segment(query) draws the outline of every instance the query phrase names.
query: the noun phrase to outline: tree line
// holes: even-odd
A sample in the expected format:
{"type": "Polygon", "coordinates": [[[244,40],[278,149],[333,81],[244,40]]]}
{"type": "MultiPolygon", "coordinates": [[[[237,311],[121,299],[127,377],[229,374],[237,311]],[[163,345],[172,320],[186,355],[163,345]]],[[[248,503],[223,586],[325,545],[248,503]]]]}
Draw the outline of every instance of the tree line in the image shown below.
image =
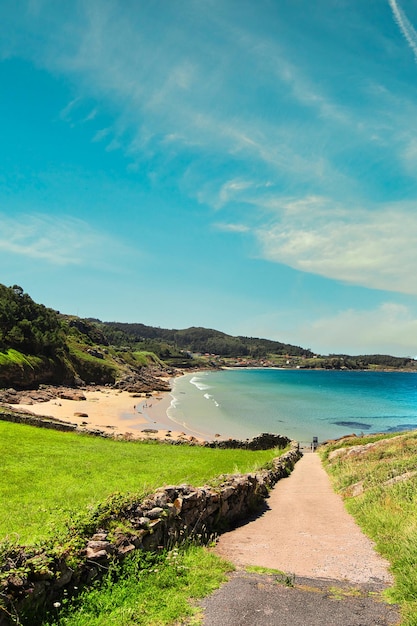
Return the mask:
{"type": "Polygon", "coordinates": [[[21,287],[17,285],[9,287],[0,284],[0,352],[12,348],[27,354],[51,357],[66,349],[65,333],[57,312],[40,304],[35,303],[29,295],[25,293],[21,287]]]}
{"type": "Polygon", "coordinates": [[[239,357],[260,358],[273,354],[312,357],[313,353],[309,350],[301,347],[266,339],[229,335],[220,331],[199,327],[192,327],[181,330],[174,329],[170,330],[137,323],[103,322],[95,320],[99,324],[102,331],[112,345],[122,346],[126,345],[132,347],[147,345],[154,345],[160,342],[165,349],[189,351],[193,353],[206,354],[213,354],[225,357],[239,357]]]}
{"type": "Polygon", "coordinates": [[[166,329],[137,323],[103,322],[95,318],[83,320],[75,316],[64,315],[35,301],[17,285],[10,287],[0,284],[0,353],[12,348],[26,354],[57,358],[69,353],[68,338],[76,336],[82,343],[90,345],[113,346],[119,349],[154,352],[161,359],[172,363],[189,358],[190,354],[213,354],[221,357],[259,359],[272,355],[297,357],[303,360],[302,367],[338,369],[367,369],[372,366],[388,368],[417,368],[417,361],[407,357],[402,358],[388,355],[367,355],[351,356],[343,354],[331,354],[326,357],[312,358],[316,356],[308,349],[268,339],[229,335],[220,331],[199,327],[193,327],[181,330],[175,329],[166,329]]]}

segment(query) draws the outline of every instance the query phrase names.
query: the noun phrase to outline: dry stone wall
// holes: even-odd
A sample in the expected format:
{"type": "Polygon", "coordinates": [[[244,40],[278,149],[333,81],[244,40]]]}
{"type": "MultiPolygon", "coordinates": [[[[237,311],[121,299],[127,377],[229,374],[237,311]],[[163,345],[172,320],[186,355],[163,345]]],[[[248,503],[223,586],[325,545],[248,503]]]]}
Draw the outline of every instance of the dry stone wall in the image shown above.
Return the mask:
{"type": "Polygon", "coordinates": [[[266,498],[270,489],[281,479],[288,476],[301,455],[298,444],[293,443],[287,453],[274,459],[269,468],[252,473],[220,476],[214,485],[197,488],[187,485],[161,487],[151,496],[141,501],[131,503],[113,516],[111,533],[107,527],[99,528],[84,543],[77,566],[72,566],[63,555],[58,558],[42,550],[29,554],[22,549],[11,550],[0,573],[3,579],[0,589],[0,626],[8,626],[12,624],[36,624],[36,615],[41,615],[44,610],[62,599],[64,592],[69,596],[104,573],[111,559],[120,559],[133,550],[159,550],[172,547],[187,537],[194,536],[198,541],[208,538],[250,515],[266,498]],[[31,617],[25,621],[25,615],[30,613],[31,617]],[[118,522],[123,530],[116,529],[118,522]]]}

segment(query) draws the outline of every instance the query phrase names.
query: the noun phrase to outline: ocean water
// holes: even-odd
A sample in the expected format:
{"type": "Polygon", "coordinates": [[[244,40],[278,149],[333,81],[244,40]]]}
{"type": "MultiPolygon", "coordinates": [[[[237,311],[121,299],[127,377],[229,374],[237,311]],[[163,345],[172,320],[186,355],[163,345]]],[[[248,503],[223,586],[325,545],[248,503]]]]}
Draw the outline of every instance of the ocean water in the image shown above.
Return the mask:
{"type": "Polygon", "coordinates": [[[194,373],[175,379],[172,392],[172,401],[168,413],[169,417],[180,425],[189,427],[203,435],[208,436],[218,433],[222,437],[248,438],[263,432],[279,433],[302,442],[310,442],[316,435],[320,441],[353,433],[392,432],[417,428],[417,373],[393,372],[291,370],[268,369],[241,369],[194,373]]]}

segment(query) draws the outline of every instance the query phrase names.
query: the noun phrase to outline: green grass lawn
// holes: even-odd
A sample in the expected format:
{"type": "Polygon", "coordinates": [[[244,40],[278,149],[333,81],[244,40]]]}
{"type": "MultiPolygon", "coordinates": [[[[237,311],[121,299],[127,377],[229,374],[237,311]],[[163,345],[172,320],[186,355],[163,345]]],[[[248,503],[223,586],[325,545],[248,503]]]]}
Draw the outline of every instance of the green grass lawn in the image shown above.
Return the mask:
{"type": "Polygon", "coordinates": [[[391,438],[368,450],[338,457],[328,462],[328,453],[335,448],[366,443],[378,440],[376,436],[363,439],[353,439],[347,444],[341,442],[324,450],[325,465],[333,480],[334,487],[345,499],[346,506],[366,533],[375,541],[378,550],[392,565],[391,569],[395,579],[395,585],[389,593],[392,600],[400,604],[402,608],[404,626],[417,626],[417,435],[416,431],[391,438]],[[353,496],[353,485],[360,485],[363,490],[359,495],[353,496]]]}
{"type": "Polygon", "coordinates": [[[22,544],[32,543],[64,531],[69,520],[115,493],[146,494],[164,485],[186,483],[199,486],[221,474],[252,471],[281,453],[274,450],[264,451],[224,450],[146,442],[118,441],[74,433],[66,433],[0,421],[0,540],[7,537],[22,544]]]}

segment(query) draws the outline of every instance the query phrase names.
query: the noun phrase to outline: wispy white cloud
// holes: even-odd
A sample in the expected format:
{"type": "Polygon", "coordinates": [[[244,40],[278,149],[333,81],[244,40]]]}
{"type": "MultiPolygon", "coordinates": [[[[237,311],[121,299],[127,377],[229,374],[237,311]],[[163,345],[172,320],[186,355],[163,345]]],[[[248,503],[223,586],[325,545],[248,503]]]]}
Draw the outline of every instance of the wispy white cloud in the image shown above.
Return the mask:
{"type": "Polygon", "coordinates": [[[276,216],[268,225],[257,230],[257,235],[264,258],[287,265],[302,271],[374,289],[396,291],[408,294],[417,294],[417,285],[414,278],[417,256],[415,242],[417,238],[417,212],[415,207],[403,204],[390,205],[375,211],[349,208],[320,197],[308,197],[302,200],[277,201],[276,216]]]}
{"type": "Polygon", "coordinates": [[[111,129],[109,128],[103,128],[105,129],[101,129],[96,132],[92,139],[93,142],[99,142],[103,140],[104,138],[108,137],[111,133],[111,129]]]}
{"type": "MultiPolygon", "coordinates": [[[[120,149],[130,162],[129,170],[159,153],[165,169],[169,159],[181,161],[181,152],[190,150],[211,160],[222,173],[224,163],[235,171],[218,177],[218,190],[205,195],[221,205],[224,184],[244,166],[260,173],[260,181],[275,175],[285,187],[298,185],[300,181],[321,193],[329,193],[329,187],[346,192],[356,186],[351,174],[340,166],[339,152],[350,148],[358,153],[363,144],[382,133],[373,106],[358,115],[326,87],[326,81],[316,82],[303,53],[290,57],[283,38],[267,36],[244,21],[230,21],[215,3],[211,11],[197,3],[185,10],[165,8],[159,15],[156,2],[152,11],[109,1],[92,1],[87,4],[75,1],[75,11],[56,10],[52,2],[34,2],[36,10],[30,9],[30,30],[38,34],[36,40],[23,36],[20,43],[21,54],[32,55],[38,64],[59,74],[70,76],[77,86],[77,92],[109,106],[114,117],[114,127],[108,129],[108,150],[120,149]],[[259,109],[263,99],[257,97],[257,89],[266,94],[265,105],[259,109]]],[[[199,160],[192,166],[201,170],[199,191],[215,177],[207,175],[199,160]]],[[[389,141],[393,131],[384,128],[386,144],[391,143],[391,154],[396,149],[399,133],[395,142],[389,141]]],[[[92,129],[92,142],[103,138],[102,131],[92,129]]],[[[92,120],[91,116],[82,115],[83,121],[92,120]]],[[[415,120],[415,109],[408,114],[415,120]]],[[[79,105],[77,98],[69,107],[79,105]]],[[[176,173],[178,180],[185,171],[176,173]]],[[[407,128],[407,119],[400,123],[407,128]]],[[[22,27],[24,14],[19,16],[22,27]]]]}
{"type": "Polygon", "coordinates": [[[405,143],[402,153],[402,157],[405,169],[411,177],[417,177],[417,136],[410,135],[405,143]]]}
{"type": "Polygon", "coordinates": [[[93,121],[97,117],[98,111],[97,107],[88,108],[90,109],[86,113],[84,109],[85,103],[80,95],[79,97],[73,99],[63,108],[59,114],[60,119],[69,123],[72,127],[76,125],[88,123],[93,121]]]}
{"type": "Polygon", "coordinates": [[[96,118],[97,114],[98,113],[97,108],[94,108],[86,115],[82,121],[84,123],[94,120],[96,118]]]}
{"type": "Polygon", "coordinates": [[[122,247],[118,241],[97,231],[85,221],[72,217],[53,217],[41,214],[26,214],[16,218],[3,214],[0,218],[0,252],[10,254],[58,266],[100,266],[104,267],[107,263],[108,249],[122,253],[122,247]]]}
{"type": "Polygon", "coordinates": [[[413,52],[416,61],[417,63],[417,33],[413,26],[404,12],[402,8],[398,4],[397,0],[388,0],[393,13],[394,18],[408,44],[413,52]]]}
{"type": "MultiPolygon", "coordinates": [[[[274,69],[279,79],[290,87],[292,95],[297,102],[306,107],[316,110],[321,118],[327,122],[335,122],[350,126],[356,123],[348,111],[347,107],[340,103],[333,102],[332,98],[305,76],[301,70],[294,65],[285,60],[281,51],[279,65],[274,69]]],[[[276,48],[276,44],[269,44],[272,46],[276,48]]],[[[273,55],[276,59],[277,54],[273,55]]]]}
{"type": "MultiPolygon", "coordinates": [[[[275,43],[235,27],[197,6],[173,21],[169,13],[156,17],[153,12],[125,10],[119,3],[91,1],[88,5],[76,2],[77,10],[66,20],[48,3],[37,5],[36,19],[30,28],[41,33],[41,47],[36,47],[36,63],[56,72],[64,73],[76,81],[78,91],[90,98],[103,99],[117,111],[114,133],[119,139],[118,147],[131,159],[145,159],[156,152],[165,150],[167,138],[178,151],[190,147],[216,158],[220,166],[226,157],[246,162],[250,160],[287,177],[302,176],[309,181],[324,177],[336,181],[340,176],[323,156],[311,160],[311,149],[305,145],[306,139],[290,131],[289,119],[291,108],[287,106],[280,119],[270,115],[255,115],[256,92],[246,88],[245,101],[241,100],[242,85],[250,83],[254,75],[269,91],[268,100],[279,99],[280,92],[285,92],[290,99],[320,115],[340,121],[340,108],[304,78],[302,72],[286,60],[284,51],[275,43]],[[203,21],[206,29],[212,25],[218,44],[213,46],[212,40],[200,36],[203,21]],[[248,68],[248,81],[236,80],[237,63],[248,68]],[[42,16],[48,12],[48,32],[44,31],[42,16]],[[264,67],[266,58],[271,59],[270,65],[264,67]]],[[[66,119],[79,104],[78,97],[61,113],[66,119]]],[[[22,38],[22,53],[30,54],[30,45],[22,38]]]]}
{"type": "Polygon", "coordinates": [[[214,204],[215,208],[220,208],[226,204],[237,201],[243,198],[247,202],[247,195],[249,191],[260,186],[260,184],[255,181],[236,178],[236,179],[229,180],[223,183],[218,193],[218,198],[214,204]]]}
{"type": "Polygon", "coordinates": [[[64,120],[69,120],[72,112],[76,108],[82,98],[78,97],[73,99],[61,110],[60,114],[60,118],[64,120]]]}
{"type": "MultiPolygon", "coordinates": [[[[157,177],[158,166],[165,176],[169,159],[176,160],[175,178],[186,192],[215,209],[224,208],[223,230],[239,232],[255,231],[265,258],[308,272],[372,288],[417,293],[410,273],[417,260],[414,244],[417,227],[414,205],[365,206],[361,199],[361,185],[367,189],[375,176],[374,159],[389,164],[381,173],[412,172],[417,153],[408,133],[417,113],[412,96],[393,101],[390,90],[375,79],[380,88],[372,93],[368,88],[371,78],[359,69],[350,70],[357,79],[351,91],[344,84],[341,92],[351,97],[350,104],[337,95],[340,83],[331,91],[324,75],[315,81],[314,64],[301,49],[288,54],[284,28],[273,38],[243,22],[223,20],[215,1],[212,12],[194,2],[185,11],[175,5],[158,14],[158,3],[152,3],[154,10],[132,9],[133,5],[107,1],[75,2],[76,10],[63,14],[46,0],[35,4],[37,9],[30,17],[30,27],[42,37],[20,40],[21,54],[31,54],[42,67],[70,77],[87,101],[102,101],[113,114],[113,123],[100,126],[93,106],[82,120],[98,121],[95,130],[92,126],[92,141],[102,141],[106,151],[121,150],[126,156],[131,171],[144,171],[136,164],[153,160],[150,176],[157,177]],[[227,215],[228,209],[244,204],[254,211],[253,223],[227,215]],[[292,194],[295,189],[299,195],[291,201],[282,196],[292,194]],[[362,98],[358,111],[351,103],[362,98]],[[332,202],[324,198],[343,198],[343,202],[332,202]],[[367,152],[357,168],[354,161],[367,152]],[[368,155],[373,143],[378,152],[368,155]]],[[[417,51],[417,34],[396,0],[389,0],[393,14],[415,55],[417,51]]],[[[61,113],[66,119],[79,104],[76,97],[61,113]]],[[[341,80],[349,83],[351,73],[341,80]]]]}
{"type": "Polygon", "coordinates": [[[214,225],[216,229],[224,232],[239,233],[246,233],[250,231],[250,228],[246,225],[242,224],[224,223],[217,223],[214,225]]]}
{"type": "Polygon", "coordinates": [[[413,357],[417,354],[417,316],[406,306],[392,302],[386,302],[371,310],[360,310],[352,308],[315,320],[308,324],[302,324],[295,330],[300,342],[306,341],[310,345],[317,345],[318,339],[322,344],[318,349],[324,353],[335,352],[351,354],[365,354],[379,353],[394,354],[398,356],[413,357]]]}
{"type": "Polygon", "coordinates": [[[353,355],[364,354],[392,354],[397,356],[410,357],[417,355],[417,311],[409,306],[389,300],[385,300],[374,306],[365,308],[352,306],[348,308],[342,308],[335,303],[326,302],[326,306],[321,308],[321,312],[309,308],[307,318],[299,308],[295,309],[280,307],[276,310],[270,309],[265,313],[245,319],[245,325],[236,332],[253,336],[262,336],[282,341],[284,336],[289,343],[306,347],[319,354],[340,353],[353,355]]]}

